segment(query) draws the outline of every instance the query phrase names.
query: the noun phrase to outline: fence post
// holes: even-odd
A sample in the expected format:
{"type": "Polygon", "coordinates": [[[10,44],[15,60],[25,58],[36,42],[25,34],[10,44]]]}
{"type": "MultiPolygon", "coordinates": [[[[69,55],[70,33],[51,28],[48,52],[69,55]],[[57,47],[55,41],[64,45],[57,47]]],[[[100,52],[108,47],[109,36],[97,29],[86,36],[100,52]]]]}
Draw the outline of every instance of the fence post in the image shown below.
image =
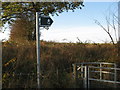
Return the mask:
{"type": "Polygon", "coordinates": [[[88,74],[88,89],[90,88],[89,85],[90,87],[89,83],[90,85],[89,76],[89,72],[90,74],[89,69],[90,71],[89,67],[87,67],[88,69],[87,76],[88,74]]]}
{"type": "Polygon", "coordinates": [[[83,79],[83,64],[81,64],[81,76],[83,79]]]}
{"type": "Polygon", "coordinates": [[[87,65],[85,66],[84,79],[84,88],[90,89],[89,88],[89,69],[87,65]]]}
{"type": "Polygon", "coordinates": [[[73,64],[73,71],[75,83],[76,87],[77,85],[77,65],[75,64],[73,64]]]}

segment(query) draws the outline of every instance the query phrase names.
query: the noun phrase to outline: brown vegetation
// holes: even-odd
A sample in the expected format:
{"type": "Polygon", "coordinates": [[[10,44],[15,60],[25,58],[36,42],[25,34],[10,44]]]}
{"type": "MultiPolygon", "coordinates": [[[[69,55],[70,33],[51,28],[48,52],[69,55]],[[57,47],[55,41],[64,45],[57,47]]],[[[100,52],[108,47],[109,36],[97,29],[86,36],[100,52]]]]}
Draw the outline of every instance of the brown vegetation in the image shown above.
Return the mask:
{"type": "MultiPolygon", "coordinates": [[[[104,62],[114,62],[118,64],[119,62],[117,58],[117,49],[115,45],[109,44],[94,44],[74,43],[61,43],[49,42],[41,41],[41,62],[40,60],[41,66],[41,87],[46,88],[55,88],[60,87],[69,88],[73,87],[74,89],[75,85],[72,74],[72,65],[73,63],[88,62],[99,62],[97,61],[104,62]]],[[[31,88],[35,88],[37,84],[36,77],[36,47],[35,42],[31,42],[24,44],[20,44],[12,42],[4,42],[3,45],[3,88],[13,88],[18,87],[31,88]]]]}

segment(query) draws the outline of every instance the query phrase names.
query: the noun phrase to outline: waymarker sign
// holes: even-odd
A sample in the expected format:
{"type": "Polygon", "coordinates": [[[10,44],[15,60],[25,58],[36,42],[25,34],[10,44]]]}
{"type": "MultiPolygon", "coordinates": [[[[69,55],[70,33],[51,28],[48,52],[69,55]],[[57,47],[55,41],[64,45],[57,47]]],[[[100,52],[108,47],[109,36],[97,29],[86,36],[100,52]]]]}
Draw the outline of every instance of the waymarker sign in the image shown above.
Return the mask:
{"type": "Polygon", "coordinates": [[[54,22],[53,21],[49,16],[40,16],[39,19],[39,26],[42,27],[47,27],[52,26],[50,25],[54,22]]]}

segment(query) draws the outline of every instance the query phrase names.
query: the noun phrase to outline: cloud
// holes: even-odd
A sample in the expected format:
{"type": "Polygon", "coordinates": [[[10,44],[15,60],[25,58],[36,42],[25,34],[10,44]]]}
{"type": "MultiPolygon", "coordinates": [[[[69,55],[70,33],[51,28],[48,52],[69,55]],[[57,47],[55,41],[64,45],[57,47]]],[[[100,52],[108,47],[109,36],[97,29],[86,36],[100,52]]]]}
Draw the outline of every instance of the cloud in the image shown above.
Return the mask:
{"type": "Polygon", "coordinates": [[[68,28],[70,27],[66,28],[61,28],[63,27],[59,28],[52,28],[47,31],[45,30],[42,31],[42,34],[41,39],[49,41],[57,41],[62,42],[64,38],[65,39],[69,41],[75,42],[77,41],[77,37],[82,41],[90,40],[96,42],[100,42],[100,43],[107,40],[110,41],[109,37],[105,31],[103,30],[102,29],[102,28],[98,26],[99,27],[82,27],[68,28]]]}
{"type": "Polygon", "coordinates": [[[8,40],[9,38],[9,32],[6,32],[2,33],[1,31],[0,36],[0,41],[4,39],[4,40],[8,40]]]}

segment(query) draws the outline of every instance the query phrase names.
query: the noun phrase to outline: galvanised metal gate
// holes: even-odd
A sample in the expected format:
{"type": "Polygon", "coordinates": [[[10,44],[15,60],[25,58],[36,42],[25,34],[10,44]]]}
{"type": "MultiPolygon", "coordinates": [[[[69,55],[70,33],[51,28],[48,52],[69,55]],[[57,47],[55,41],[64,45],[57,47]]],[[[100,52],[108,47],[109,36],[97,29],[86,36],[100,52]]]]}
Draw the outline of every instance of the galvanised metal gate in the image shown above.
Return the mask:
{"type": "Polygon", "coordinates": [[[117,68],[116,64],[114,63],[98,62],[84,62],[82,63],[77,63],[73,64],[73,69],[74,79],[77,81],[78,78],[82,78],[84,82],[84,88],[90,88],[90,81],[96,81],[103,82],[114,83],[114,87],[116,88],[116,85],[119,84],[120,84],[120,80],[118,80],[117,75],[120,74],[120,68],[117,68]]]}

